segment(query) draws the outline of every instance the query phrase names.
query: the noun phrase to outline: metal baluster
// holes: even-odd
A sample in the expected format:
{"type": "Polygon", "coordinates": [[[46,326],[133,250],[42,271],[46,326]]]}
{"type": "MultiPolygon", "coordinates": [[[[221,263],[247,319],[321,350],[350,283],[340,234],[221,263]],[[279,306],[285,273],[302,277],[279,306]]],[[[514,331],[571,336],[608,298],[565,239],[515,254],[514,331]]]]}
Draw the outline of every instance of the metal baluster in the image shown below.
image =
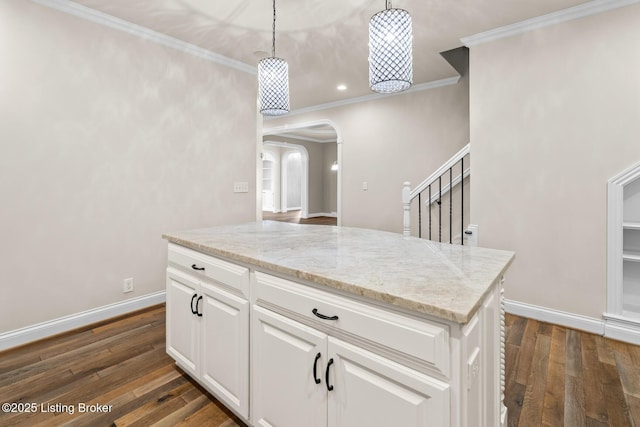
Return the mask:
{"type": "Polygon", "coordinates": [[[461,245],[464,245],[464,190],[464,155],[461,159],[461,245]]]}
{"type": "Polygon", "coordinates": [[[418,215],[419,227],[418,236],[420,239],[422,234],[421,231],[421,193],[418,193],[418,210],[419,210],[418,215]]]}
{"type": "Polygon", "coordinates": [[[448,243],[452,244],[452,229],[453,225],[452,220],[452,196],[453,192],[452,171],[452,166],[449,170],[450,180],[450,189],[449,187],[450,199],[449,208],[450,208],[449,213],[449,217],[450,225],[449,223],[450,233],[450,242],[448,243]]]}
{"type": "Polygon", "coordinates": [[[439,183],[439,189],[438,198],[439,216],[439,242],[441,242],[442,227],[441,222],[441,212],[442,208],[441,204],[442,186],[441,182],[442,180],[442,176],[438,177],[439,183]]]}
{"type": "Polygon", "coordinates": [[[431,184],[428,186],[429,190],[428,194],[429,194],[428,204],[429,216],[429,240],[433,239],[432,238],[432,225],[431,206],[431,184]]]}

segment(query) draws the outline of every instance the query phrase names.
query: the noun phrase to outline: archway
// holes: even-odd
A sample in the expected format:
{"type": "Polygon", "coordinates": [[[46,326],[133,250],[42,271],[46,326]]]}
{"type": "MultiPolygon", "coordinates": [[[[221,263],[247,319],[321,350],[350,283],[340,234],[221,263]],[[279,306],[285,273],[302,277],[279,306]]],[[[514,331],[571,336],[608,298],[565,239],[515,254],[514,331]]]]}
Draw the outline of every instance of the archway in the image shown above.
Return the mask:
{"type": "MultiPolygon", "coordinates": [[[[308,142],[324,143],[335,142],[335,156],[334,165],[325,166],[323,170],[330,170],[333,175],[335,183],[335,212],[328,212],[324,211],[319,215],[328,215],[335,216],[337,221],[337,225],[341,225],[342,219],[342,135],[335,123],[330,120],[319,120],[315,121],[305,122],[272,127],[265,127],[263,130],[263,142],[273,143],[272,139],[279,138],[281,143],[292,145],[297,145],[289,141],[297,140],[299,145],[308,142]]],[[[309,159],[307,156],[307,181],[303,186],[307,186],[307,212],[304,211],[304,203],[303,201],[302,212],[303,217],[312,216],[317,214],[313,212],[309,212],[308,207],[309,177],[308,179],[309,167],[309,159]]]]}

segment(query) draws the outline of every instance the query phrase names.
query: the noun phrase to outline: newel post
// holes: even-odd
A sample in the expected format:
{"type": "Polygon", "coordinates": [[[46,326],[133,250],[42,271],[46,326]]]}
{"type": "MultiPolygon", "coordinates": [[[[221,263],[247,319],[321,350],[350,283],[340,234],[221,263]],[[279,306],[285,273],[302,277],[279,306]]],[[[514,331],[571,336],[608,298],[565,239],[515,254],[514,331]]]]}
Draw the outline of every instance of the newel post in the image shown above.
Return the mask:
{"type": "Polygon", "coordinates": [[[403,225],[403,236],[411,236],[411,228],[410,211],[411,207],[410,192],[410,182],[404,182],[403,186],[402,195],[403,208],[404,212],[403,225]]]}

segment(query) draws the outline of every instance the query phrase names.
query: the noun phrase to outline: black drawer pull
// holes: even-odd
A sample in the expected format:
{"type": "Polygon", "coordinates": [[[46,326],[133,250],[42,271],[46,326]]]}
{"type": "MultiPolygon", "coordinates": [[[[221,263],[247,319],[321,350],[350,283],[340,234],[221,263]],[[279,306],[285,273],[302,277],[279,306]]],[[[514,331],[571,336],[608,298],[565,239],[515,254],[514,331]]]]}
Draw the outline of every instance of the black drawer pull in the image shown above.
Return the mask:
{"type": "Polygon", "coordinates": [[[337,315],[331,316],[330,317],[322,314],[318,312],[318,311],[315,307],[312,311],[312,312],[315,316],[324,320],[338,320],[339,318],[337,315]]]}
{"type": "Polygon", "coordinates": [[[196,313],[198,317],[202,317],[203,315],[203,314],[199,309],[199,304],[202,299],[203,301],[203,296],[199,296],[196,302],[196,313]]]}
{"type": "Polygon", "coordinates": [[[190,306],[192,314],[197,314],[197,306],[196,304],[196,309],[194,309],[194,300],[196,299],[197,295],[198,294],[194,294],[192,297],[190,306]]]}
{"type": "Polygon", "coordinates": [[[325,381],[327,386],[327,390],[330,391],[331,391],[335,388],[333,386],[329,384],[329,377],[330,367],[333,363],[334,361],[332,357],[328,362],[326,370],[325,381]]]}
{"type": "Polygon", "coordinates": [[[318,361],[321,357],[321,353],[317,353],[317,354],[314,361],[313,369],[313,373],[315,384],[320,384],[321,380],[318,378],[317,377],[317,363],[318,361]]]}
{"type": "Polygon", "coordinates": [[[191,268],[195,270],[202,271],[206,270],[205,269],[205,267],[197,267],[197,265],[196,264],[192,264],[191,268]]]}

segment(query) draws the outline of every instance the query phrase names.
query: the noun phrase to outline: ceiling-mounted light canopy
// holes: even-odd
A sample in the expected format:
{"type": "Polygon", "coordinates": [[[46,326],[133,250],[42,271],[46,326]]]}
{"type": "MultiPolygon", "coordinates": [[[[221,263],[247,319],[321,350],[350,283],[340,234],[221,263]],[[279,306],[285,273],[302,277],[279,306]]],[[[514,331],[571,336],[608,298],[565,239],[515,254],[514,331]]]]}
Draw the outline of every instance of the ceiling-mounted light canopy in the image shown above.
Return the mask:
{"type": "Polygon", "coordinates": [[[412,47],[412,22],[410,14],[406,10],[391,8],[391,2],[386,0],[386,9],[374,15],[371,19],[369,25],[369,81],[370,87],[374,92],[387,93],[399,92],[409,88],[413,82],[412,47]]]}
{"type": "Polygon", "coordinates": [[[275,57],[275,33],[276,11],[275,0],[273,0],[272,54],[273,56],[262,59],[258,65],[258,82],[260,111],[263,115],[272,116],[282,115],[289,112],[289,91],[288,64],[284,59],[275,57]]]}

